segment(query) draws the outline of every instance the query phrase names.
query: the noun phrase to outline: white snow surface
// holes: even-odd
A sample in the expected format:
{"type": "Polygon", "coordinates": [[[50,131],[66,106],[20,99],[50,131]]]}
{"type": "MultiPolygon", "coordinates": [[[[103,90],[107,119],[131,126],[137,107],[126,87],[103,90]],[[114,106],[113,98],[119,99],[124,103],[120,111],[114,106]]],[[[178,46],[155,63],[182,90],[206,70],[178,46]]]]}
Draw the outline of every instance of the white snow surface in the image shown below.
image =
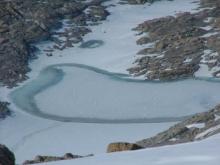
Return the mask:
{"type": "Polygon", "coordinates": [[[0,128],[0,139],[2,144],[6,144],[15,154],[16,158],[16,162],[20,164],[25,160],[32,159],[37,155],[45,155],[60,156],[70,152],[74,154],[84,155],[91,154],[98,154],[105,153],[109,143],[117,141],[123,141],[134,142],[139,140],[143,138],[152,136],[176,123],[134,124],[100,124],[68,123],[56,122],[48,120],[41,119],[17,112],[16,113],[16,117],[11,118],[1,121],[0,128]]]}
{"type": "Polygon", "coordinates": [[[192,127],[196,128],[200,128],[200,129],[205,127],[205,123],[195,123],[193,124],[188,125],[185,127],[190,128],[194,128],[192,127]]]}
{"type": "Polygon", "coordinates": [[[199,134],[195,137],[196,141],[198,139],[202,139],[206,137],[207,136],[208,136],[217,131],[219,132],[220,130],[220,125],[216,125],[216,126],[210,128],[203,132],[199,134]]]}
{"type": "Polygon", "coordinates": [[[184,144],[154,148],[147,149],[135,151],[107,154],[102,154],[92,157],[80,159],[64,161],[48,163],[45,163],[45,165],[89,165],[87,164],[94,165],[144,165],[148,164],[153,165],[207,165],[219,165],[220,159],[219,155],[220,149],[216,144],[218,144],[220,139],[220,135],[217,135],[202,141],[184,144]]]}
{"type": "MultiPolygon", "coordinates": [[[[202,78],[207,77],[205,78],[209,77],[213,77],[213,73],[215,73],[215,72],[220,70],[220,67],[218,66],[212,67],[214,68],[210,68],[209,69],[208,64],[216,63],[218,61],[215,58],[217,55],[218,57],[218,53],[216,52],[210,51],[212,50],[206,49],[208,50],[204,50],[204,53],[200,62],[200,67],[198,71],[193,74],[197,77],[201,77],[199,78],[204,77],[202,78]],[[210,58],[214,58],[215,59],[210,60],[210,58]]],[[[218,73],[217,76],[218,78],[218,73]]]]}

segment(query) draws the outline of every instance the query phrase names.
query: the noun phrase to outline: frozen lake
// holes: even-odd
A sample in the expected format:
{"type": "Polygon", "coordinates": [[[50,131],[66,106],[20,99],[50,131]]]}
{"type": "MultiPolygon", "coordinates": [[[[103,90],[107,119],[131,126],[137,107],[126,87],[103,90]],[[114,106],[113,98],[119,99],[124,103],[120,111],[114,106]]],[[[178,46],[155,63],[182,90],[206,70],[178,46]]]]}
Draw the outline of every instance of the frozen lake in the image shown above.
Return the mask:
{"type": "Polygon", "coordinates": [[[80,64],[60,64],[50,66],[42,70],[38,77],[34,80],[24,85],[11,93],[12,100],[19,108],[29,113],[48,119],[67,122],[98,123],[128,123],[169,122],[182,120],[187,116],[210,109],[220,102],[220,96],[219,92],[220,87],[218,81],[210,81],[190,79],[171,82],[150,82],[142,80],[129,79],[128,75],[113,73],[96,68],[80,64]]]}

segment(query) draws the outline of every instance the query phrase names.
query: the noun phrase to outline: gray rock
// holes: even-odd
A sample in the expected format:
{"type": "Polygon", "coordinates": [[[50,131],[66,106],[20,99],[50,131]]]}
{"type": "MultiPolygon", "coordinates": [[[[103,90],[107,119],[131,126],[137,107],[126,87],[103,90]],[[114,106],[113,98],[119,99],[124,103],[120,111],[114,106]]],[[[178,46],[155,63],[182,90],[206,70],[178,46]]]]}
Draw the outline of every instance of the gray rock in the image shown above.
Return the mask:
{"type": "Polygon", "coordinates": [[[0,165],[15,165],[15,158],[13,153],[5,146],[0,144],[0,165]]]}
{"type": "MultiPolygon", "coordinates": [[[[208,38],[200,37],[210,32],[199,27],[201,27],[210,24],[203,21],[209,17],[215,15],[219,16],[219,14],[213,14],[220,12],[216,8],[212,10],[204,10],[194,14],[188,13],[189,12],[178,14],[178,17],[169,16],[146,21],[138,25],[134,30],[138,31],[141,35],[146,32],[149,34],[138,39],[136,43],[142,45],[152,43],[152,47],[148,47],[141,50],[136,54],[143,55],[134,62],[134,64],[138,65],[128,69],[129,73],[135,76],[145,75],[146,78],[152,80],[173,80],[191,77],[193,77],[195,73],[199,68],[204,54],[204,49],[210,49],[214,52],[219,52],[220,54],[219,47],[219,35],[212,37],[206,37],[208,38]]],[[[213,57],[207,57],[207,66],[211,69],[216,66],[220,65],[220,55],[213,57]]],[[[220,71],[216,71],[212,76],[219,76],[220,71]]]]}
{"type": "Polygon", "coordinates": [[[94,155],[90,155],[84,156],[74,155],[70,153],[67,153],[63,156],[59,156],[61,157],[55,156],[43,156],[39,155],[34,158],[36,159],[30,160],[26,160],[23,164],[23,165],[27,165],[32,164],[41,163],[50,162],[63,160],[76,159],[86,157],[92,156],[94,155]]]}
{"type": "Polygon", "coordinates": [[[7,116],[11,115],[11,112],[8,107],[9,105],[9,103],[5,102],[0,102],[0,120],[6,117],[7,116]]]}
{"type": "Polygon", "coordinates": [[[103,1],[99,0],[94,0],[88,3],[84,1],[70,0],[47,0],[36,2],[37,1],[23,0],[24,1],[16,0],[2,0],[0,3],[0,73],[0,82],[5,85],[12,87],[16,85],[17,83],[27,79],[26,73],[31,70],[28,67],[28,60],[34,57],[36,48],[32,46],[35,43],[44,40],[48,40],[52,39],[55,40],[52,35],[54,30],[62,26],[61,20],[68,19],[71,21],[70,26],[67,31],[59,35],[58,38],[63,34],[67,38],[64,43],[60,42],[60,45],[55,46],[61,50],[67,47],[71,47],[76,43],[81,42],[83,36],[92,31],[87,28],[87,21],[97,22],[105,19],[109,14],[105,8],[101,5],[103,1]],[[89,9],[90,13],[83,12],[85,9],[89,9]]]}

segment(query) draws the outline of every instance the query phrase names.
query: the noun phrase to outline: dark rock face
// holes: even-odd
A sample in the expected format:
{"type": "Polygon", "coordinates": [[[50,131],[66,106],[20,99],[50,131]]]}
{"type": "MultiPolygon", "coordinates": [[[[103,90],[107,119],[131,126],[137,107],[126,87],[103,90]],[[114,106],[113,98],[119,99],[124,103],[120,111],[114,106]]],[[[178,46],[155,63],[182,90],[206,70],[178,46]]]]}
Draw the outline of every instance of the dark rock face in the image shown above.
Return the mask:
{"type": "Polygon", "coordinates": [[[45,0],[41,1],[19,0],[1,0],[0,5],[0,78],[0,82],[11,87],[17,83],[26,79],[26,73],[30,70],[28,67],[28,60],[35,55],[34,54],[35,49],[32,44],[42,40],[53,40],[57,43],[54,47],[61,50],[67,47],[72,47],[74,43],[82,41],[82,36],[91,31],[87,27],[87,21],[96,22],[105,19],[109,14],[101,3],[104,1],[98,0],[94,0],[88,3],[84,1],[68,0],[45,0]],[[51,31],[62,26],[61,20],[67,19],[75,25],[62,33],[56,35],[61,36],[66,36],[67,40],[63,43],[53,36],[55,34],[51,31]],[[89,11],[85,12],[86,8],[89,11]],[[85,27],[78,27],[82,25],[85,27]]]}
{"type": "Polygon", "coordinates": [[[22,164],[24,165],[33,164],[42,163],[54,161],[66,160],[73,159],[81,158],[86,157],[92,156],[94,155],[90,155],[84,156],[74,155],[70,153],[66,153],[65,155],[61,157],[51,156],[39,156],[41,155],[36,156],[34,160],[27,160],[22,164]]]}
{"type": "Polygon", "coordinates": [[[13,153],[5,146],[0,144],[0,165],[15,165],[15,158],[13,153]]]}
{"type": "MultiPolygon", "coordinates": [[[[208,66],[209,70],[211,70],[216,67],[220,66],[220,60],[219,37],[220,35],[218,31],[220,27],[219,19],[220,17],[220,8],[219,3],[215,0],[212,1],[207,0],[201,1],[202,8],[208,6],[214,8],[203,10],[195,14],[187,13],[183,13],[179,14],[175,17],[170,16],[147,21],[138,25],[134,30],[138,31],[139,34],[148,33],[137,41],[137,44],[142,45],[148,44],[145,49],[139,51],[137,54],[140,55],[135,62],[136,66],[128,69],[129,72],[135,76],[145,75],[146,79],[155,80],[173,80],[181,78],[193,77],[196,71],[200,68],[200,64],[204,64],[208,66]],[[215,32],[217,33],[210,36],[206,35],[215,32]]],[[[213,77],[217,77],[220,76],[220,69],[213,72],[213,77]]]]}
{"type": "Polygon", "coordinates": [[[112,143],[108,145],[107,152],[108,153],[114,152],[127,151],[142,149],[143,147],[140,146],[134,143],[118,142],[114,143],[112,143]]]}
{"type": "Polygon", "coordinates": [[[8,107],[9,103],[5,102],[0,102],[0,120],[6,117],[7,116],[11,115],[11,113],[8,107]]]}

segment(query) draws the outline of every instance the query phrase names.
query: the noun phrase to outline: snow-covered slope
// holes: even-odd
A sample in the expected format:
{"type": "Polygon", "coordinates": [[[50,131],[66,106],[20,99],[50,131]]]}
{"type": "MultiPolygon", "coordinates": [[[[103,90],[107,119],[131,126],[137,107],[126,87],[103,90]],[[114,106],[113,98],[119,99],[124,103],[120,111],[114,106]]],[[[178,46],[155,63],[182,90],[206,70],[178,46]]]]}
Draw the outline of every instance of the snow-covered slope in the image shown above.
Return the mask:
{"type": "Polygon", "coordinates": [[[89,165],[87,164],[94,165],[147,165],[145,164],[154,165],[219,165],[220,159],[219,155],[220,147],[215,145],[219,143],[220,135],[217,135],[203,141],[196,142],[171,146],[162,147],[146,149],[142,150],[118,153],[106,154],[99,155],[92,157],[86,158],[67,161],[63,161],[50,163],[45,163],[45,165],[89,165]]]}
{"type": "Polygon", "coordinates": [[[107,146],[110,142],[117,141],[127,141],[131,142],[136,141],[145,137],[149,137],[170,127],[173,123],[129,124],[97,124],[75,123],[68,123],[56,122],[39,118],[33,117],[29,115],[18,112],[16,112],[16,117],[9,118],[5,120],[1,121],[0,128],[0,140],[2,144],[6,144],[15,154],[17,163],[21,163],[26,160],[34,158],[37,155],[50,155],[59,156],[70,152],[74,154],[84,155],[91,154],[97,154],[106,152],[107,146]]]}

